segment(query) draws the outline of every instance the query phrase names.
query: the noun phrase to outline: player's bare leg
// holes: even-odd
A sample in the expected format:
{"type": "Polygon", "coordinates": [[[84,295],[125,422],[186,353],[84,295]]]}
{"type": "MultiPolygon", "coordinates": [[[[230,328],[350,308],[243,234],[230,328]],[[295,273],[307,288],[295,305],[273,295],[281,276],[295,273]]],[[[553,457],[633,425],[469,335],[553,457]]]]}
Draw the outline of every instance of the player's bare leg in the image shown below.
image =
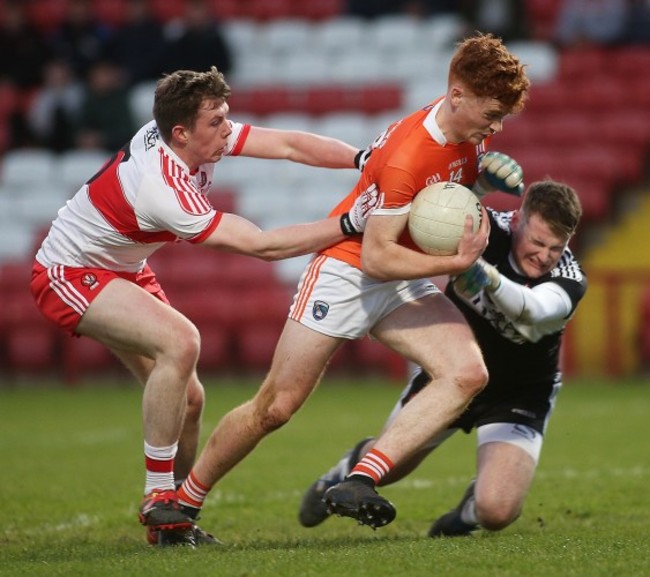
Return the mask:
{"type": "Polygon", "coordinates": [[[143,524],[161,530],[191,528],[192,520],[180,510],[174,490],[173,479],[173,464],[186,406],[187,385],[195,370],[200,344],[198,332],[192,323],[178,312],[130,282],[116,278],[107,285],[89,307],[78,325],[77,333],[89,336],[103,343],[112,350],[144,356],[154,361],[143,393],[143,425],[147,463],[156,462],[155,470],[148,466],[144,500],[141,507],[140,518],[143,524]]]}
{"type": "Polygon", "coordinates": [[[316,332],[292,320],[288,320],[276,347],[271,368],[261,387],[255,396],[224,416],[212,433],[193,470],[193,474],[200,483],[208,488],[212,486],[254,449],[265,436],[285,424],[302,405],[317,385],[329,360],[342,341],[316,332]]]}
{"type": "Polygon", "coordinates": [[[379,341],[425,369],[433,378],[395,417],[377,439],[372,450],[355,468],[347,480],[327,490],[324,497],[331,512],[355,518],[361,523],[376,527],[382,526],[392,521],[395,516],[394,506],[375,494],[374,487],[394,468],[411,460],[426,447],[427,443],[446,428],[460,413],[487,382],[487,372],[478,346],[469,327],[456,307],[440,293],[401,306],[381,321],[373,330],[373,334],[379,341]]]}

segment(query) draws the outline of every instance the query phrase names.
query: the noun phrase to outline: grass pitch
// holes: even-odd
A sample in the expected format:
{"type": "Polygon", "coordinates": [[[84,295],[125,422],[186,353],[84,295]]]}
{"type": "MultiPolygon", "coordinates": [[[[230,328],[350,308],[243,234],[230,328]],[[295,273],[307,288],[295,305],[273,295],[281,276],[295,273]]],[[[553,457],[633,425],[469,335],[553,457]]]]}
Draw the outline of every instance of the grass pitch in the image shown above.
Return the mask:
{"type": "MultiPolygon", "coordinates": [[[[431,540],[425,535],[431,521],[457,503],[474,471],[475,436],[458,434],[439,449],[410,477],[380,491],[397,505],[398,517],[394,523],[376,531],[356,525],[352,519],[333,518],[314,530],[300,527],[296,514],[303,490],[361,436],[377,433],[400,391],[399,385],[376,381],[339,381],[329,377],[290,424],[264,441],[256,451],[212,491],[200,524],[225,542],[224,547],[161,550],[147,546],[136,515],[144,478],[140,416],[140,391],[134,387],[107,383],[68,390],[55,384],[0,389],[0,517],[0,576],[168,576],[298,577],[321,576],[489,577],[524,576],[650,576],[650,473],[648,419],[650,412],[650,382],[568,383],[563,390],[549,428],[539,470],[521,519],[500,533],[479,532],[471,538],[431,540]]],[[[258,382],[208,381],[205,434],[225,411],[251,396],[258,382]]]]}

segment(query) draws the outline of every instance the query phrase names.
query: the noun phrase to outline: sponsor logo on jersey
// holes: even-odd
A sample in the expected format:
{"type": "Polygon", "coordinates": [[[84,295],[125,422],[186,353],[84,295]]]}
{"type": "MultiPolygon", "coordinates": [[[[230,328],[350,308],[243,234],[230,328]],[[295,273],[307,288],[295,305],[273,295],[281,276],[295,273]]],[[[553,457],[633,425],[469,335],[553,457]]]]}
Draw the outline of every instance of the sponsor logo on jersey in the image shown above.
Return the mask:
{"type": "Polygon", "coordinates": [[[145,132],[144,136],[145,152],[156,146],[157,141],[159,137],[159,134],[157,126],[151,128],[145,132]]]}
{"type": "Polygon", "coordinates": [[[467,157],[463,157],[455,160],[449,164],[448,169],[452,169],[465,164],[469,161],[467,157]]]}
{"type": "Polygon", "coordinates": [[[329,309],[329,305],[323,301],[318,300],[314,303],[312,313],[314,319],[318,321],[323,320],[327,316],[329,309]]]}
{"type": "Polygon", "coordinates": [[[425,182],[425,186],[429,186],[441,181],[441,177],[439,173],[435,173],[437,174],[432,175],[427,178],[425,182]]]}
{"type": "Polygon", "coordinates": [[[93,291],[99,284],[96,275],[92,273],[84,273],[81,279],[81,284],[84,286],[89,288],[93,291]]]}

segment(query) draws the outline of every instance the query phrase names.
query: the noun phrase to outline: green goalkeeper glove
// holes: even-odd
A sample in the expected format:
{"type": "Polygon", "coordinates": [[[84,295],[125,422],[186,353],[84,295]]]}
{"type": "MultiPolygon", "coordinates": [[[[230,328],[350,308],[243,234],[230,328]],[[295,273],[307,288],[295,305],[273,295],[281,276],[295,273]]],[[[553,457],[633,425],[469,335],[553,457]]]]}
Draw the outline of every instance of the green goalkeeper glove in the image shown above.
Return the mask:
{"type": "Polygon", "coordinates": [[[481,197],[493,191],[498,190],[516,196],[521,196],[524,190],[523,173],[521,166],[513,159],[505,154],[497,152],[487,152],[483,156],[480,162],[479,169],[479,174],[475,183],[472,189],[474,193],[481,197]]]}
{"type": "Polygon", "coordinates": [[[496,268],[488,263],[483,258],[479,258],[470,268],[457,276],[453,280],[453,286],[457,294],[469,300],[475,296],[482,290],[494,291],[501,285],[501,278],[500,274],[496,268]]]}

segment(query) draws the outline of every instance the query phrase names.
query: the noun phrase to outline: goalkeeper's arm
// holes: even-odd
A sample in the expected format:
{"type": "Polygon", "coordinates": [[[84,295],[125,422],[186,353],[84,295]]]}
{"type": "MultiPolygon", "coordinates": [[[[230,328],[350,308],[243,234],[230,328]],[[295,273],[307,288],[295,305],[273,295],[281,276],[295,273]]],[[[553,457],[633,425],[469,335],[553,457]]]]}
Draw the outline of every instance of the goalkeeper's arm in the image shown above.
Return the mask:
{"type": "Polygon", "coordinates": [[[522,324],[531,325],[567,318],[571,312],[572,306],[569,296],[559,285],[553,282],[545,282],[532,288],[527,287],[514,282],[500,274],[500,282],[494,291],[486,287],[490,294],[491,299],[511,321],[522,324]]]}

